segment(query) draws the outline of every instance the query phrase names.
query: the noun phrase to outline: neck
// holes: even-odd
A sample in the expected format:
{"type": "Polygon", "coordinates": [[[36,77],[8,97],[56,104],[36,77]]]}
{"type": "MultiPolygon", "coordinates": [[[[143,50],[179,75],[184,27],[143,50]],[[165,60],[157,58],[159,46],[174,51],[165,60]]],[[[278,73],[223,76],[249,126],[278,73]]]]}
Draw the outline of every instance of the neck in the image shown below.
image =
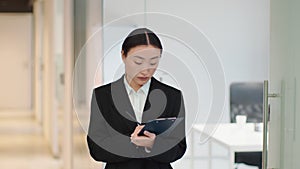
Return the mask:
{"type": "Polygon", "coordinates": [[[135,83],[134,82],[132,79],[128,78],[128,76],[125,76],[127,82],[132,89],[134,89],[135,92],[139,90],[142,86],[143,85],[139,85],[135,83]]]}

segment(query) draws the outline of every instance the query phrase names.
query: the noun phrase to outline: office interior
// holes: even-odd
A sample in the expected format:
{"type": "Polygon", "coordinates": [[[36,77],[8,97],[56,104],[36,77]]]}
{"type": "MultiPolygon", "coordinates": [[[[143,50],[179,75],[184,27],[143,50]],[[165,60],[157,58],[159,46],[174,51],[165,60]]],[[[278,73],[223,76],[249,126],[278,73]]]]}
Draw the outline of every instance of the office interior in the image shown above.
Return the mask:
{"type": "MultiPolygon", "coordinates": [[[[299,45],[300,33],[299,12],[300,2],[293,0],[192,0],[188,1],[172,0],[127,0],[123,1],[113,0],[26,0],[14,1],[0,0],[0,54],[1,58],[0,73],[1,77],[0,100],[0,169],[38,169],[76,169],[82,168],[103,169],[106,163],[94,161],[89,154],[86,141],[86,134],[88,126],[91,89],[116,79],[121,75],[123,70],[120,49],[121,40],[133,29],[139,27],[148,27],[159,33],[165,50],[159,70],[155,76],[160,80],[182,90],[185,98],[188,148],[185,157],[171,164],[174,169],[190,169],[229,168],[254,169],[258,166],[236,162],[235,147],[231,147],[233,142],[242,147],[241,152],[258,151],[262,154],[263,168],[296,169],[300,165],[296,155],[300,152],[299,103],[299,45]],[[259,120],[251,120],[250,115],[246,124],[237,124],[235,116],[232,112],[237,111],[239,106],[233,107],[233,95],[243,93],[239,90],[235,93],[231,93],[233,84],[258,85],[259,91],[258,108],[243,110],[242,114],[249,111],[259,110],[259,120]],[[229,140],[230,146],[217,137],[223,126],[229,125],[235,129],[228,130],[235,132],[229,134],[238,135],[240,127],[257,136],[258,150],[252,146],[239,145],[239,140],[229,140]],[[267,97],[269,95],[267,112],[268,116],[267,125],[262,124],[264,114],[262,109],[267,79],[268,83],[267,97]],[[173,70],[170,60],[174,61],[174,65],[184,65],[173,70]]],[[[239,96],[250,99],[256,91],[248,92],[251,96],[239,96]]]]}

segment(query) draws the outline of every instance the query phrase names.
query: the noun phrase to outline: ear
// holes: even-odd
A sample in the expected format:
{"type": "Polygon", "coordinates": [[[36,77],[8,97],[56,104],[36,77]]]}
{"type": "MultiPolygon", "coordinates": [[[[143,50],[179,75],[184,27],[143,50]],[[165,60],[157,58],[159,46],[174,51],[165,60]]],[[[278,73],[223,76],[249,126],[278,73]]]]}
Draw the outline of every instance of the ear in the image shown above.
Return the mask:
{"type": "Polygon", "coordinates": [[[122,61],[124,62],[126,58],[124,51],[122,49],[121,53],[122,57],[122,61]]]}

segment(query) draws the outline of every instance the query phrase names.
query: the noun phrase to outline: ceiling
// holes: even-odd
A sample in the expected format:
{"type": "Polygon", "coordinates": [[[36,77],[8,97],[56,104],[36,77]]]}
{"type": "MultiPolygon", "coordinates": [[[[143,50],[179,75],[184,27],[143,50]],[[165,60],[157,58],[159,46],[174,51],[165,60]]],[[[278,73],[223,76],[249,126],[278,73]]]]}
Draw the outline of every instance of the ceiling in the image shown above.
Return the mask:
{"type": "Polygon", "coordinates": [[[33,8],[33,0],[0,0],[0,11],[1,13],[6,12],[32,12],[33,8]]]}

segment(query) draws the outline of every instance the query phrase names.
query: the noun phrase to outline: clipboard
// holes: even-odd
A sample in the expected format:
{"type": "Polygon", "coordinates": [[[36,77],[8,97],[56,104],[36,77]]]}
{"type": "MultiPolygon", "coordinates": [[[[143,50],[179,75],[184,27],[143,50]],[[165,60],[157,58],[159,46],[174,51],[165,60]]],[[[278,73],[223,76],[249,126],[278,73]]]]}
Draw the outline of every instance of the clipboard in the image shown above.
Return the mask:
{"type": "Polygon", "coordinates": [[[147,122],[144,127],[138,134],[138,136],[143,136],[144,131],[148,131],[157,135],[161,134],[167,131],[167,133],[173,130],[183,119],[183,117],[177,117],[179,118],[173,117],[169,117],[171,118],[161,118],[152,120],[147,122]]]}

